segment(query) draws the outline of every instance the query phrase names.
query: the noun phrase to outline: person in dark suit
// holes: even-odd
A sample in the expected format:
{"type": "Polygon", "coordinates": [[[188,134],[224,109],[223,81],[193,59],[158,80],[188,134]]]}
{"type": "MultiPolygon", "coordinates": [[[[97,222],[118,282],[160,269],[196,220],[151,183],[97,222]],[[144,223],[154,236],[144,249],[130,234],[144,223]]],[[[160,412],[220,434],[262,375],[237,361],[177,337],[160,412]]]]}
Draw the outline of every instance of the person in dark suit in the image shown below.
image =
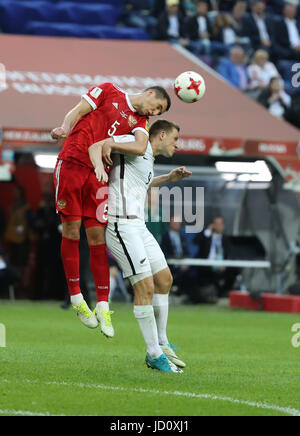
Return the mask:
{"type": "Polygon", "coordinates": [[[295,5],[287,3],[283,9],[283,17],[276,23],[275,28],[275,34],[274,51],[277,59],[300,60],[300,22],[297,16],[297,8],[295,5]]]}
{"type": "Polygon", "coordinates": [[[247,37],[250,39],[252,46],[254,50],[263,49],[267,51],[271,56],[272,50],[272,46],[274,35],[274,25],[272,19],[265,15],[265,9],[266,7],[264,2],[260,0],[251,0],[251,13],[244,16],[243,21],[242,28],[243,36],[247,37]]]}
{"type": "Polygon", "coordinates": [[[158,40],[168,41],[170,42],[179,43],[183,45],[187,44],[186,38],[185,27],[185,19],[182,13],[179,8],[179,0],[166,0],[166,7],[160,15],[159,14],[156,30],[156,35],[158,40]]]}
{"type": "MultiPolygon", "coordinates": [[[[169,228],[164,234],[160,245],[167,259],[173,258],[180,259],[189,257],[189,252],[187,242],[183,233],[181,232],[182,224],[181,220],[178,217],[172,216],[170,220],[169,228]]],[[[173,277],[173,283],[178,289],[178,294],[186,294],[191,287],[191,283],[194,279],[192,268],[185,266],[181,266],[171,265],[170,267],[173,277]]]]}
{"type": "MultiPolygon", "coordinates": [[[[197,258],[213,260],[225,260],[229,258],[230,252],[229,238],[224,234],[225,230],[225,223],[223,217],[215,217],[211,225],[205,230],[194,238],[194,242],[198,247],[197,258]]],[[[213,284],[217,287],[219,297],[223,296],[227,296],[228,292],[232,290],[236,277],[239,273],[239,269],[235,268],[215,267],[199,267],[198,272],[198,280],[200,285],[205,286],[213,284]]]]}
{"type": "Polygon", "coordinates": [[[223,55],[228,53],[228,47],[222,42],[212,40],[212,35],[213,31],[211,23],[208,16],[209,6],[207,2],[208,1],[198,0],[197,5],[197,14],[189,18],[186,22],[186,35],[189,41],[188,48],[192,52],[197,55],[209,55],[214,54],[223,55]]]}

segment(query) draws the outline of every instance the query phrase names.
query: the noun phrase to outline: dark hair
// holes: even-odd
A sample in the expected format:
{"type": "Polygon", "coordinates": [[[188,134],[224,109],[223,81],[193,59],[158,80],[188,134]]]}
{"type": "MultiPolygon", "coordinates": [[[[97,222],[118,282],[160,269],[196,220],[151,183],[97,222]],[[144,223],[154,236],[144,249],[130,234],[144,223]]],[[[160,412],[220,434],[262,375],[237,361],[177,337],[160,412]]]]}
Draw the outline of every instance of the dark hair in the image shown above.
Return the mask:
{"type": "Polygon", "coordinates": [[[163,87],[157,86],[153,86],[148,88],[147,88],[143,91],[146,92],[152,90],[154,90],[157,98],[164,99],[167,101],[167,107],[166,111],[168,111],[170,109],[171,105],[171,101],[170,97],[168,93],[163,87]]]}
{"type": "Polygon", "coordinates": [[[172,131],[173,129],[177,129],[178,133],[180,130],[180,126],[175,123],[167,120],[161,119],[156,121],[150,126],[149,133],[149,137],[152,138],[152,137],[157,135],[160,131],[165,131],[168,133],[172,131]]]}

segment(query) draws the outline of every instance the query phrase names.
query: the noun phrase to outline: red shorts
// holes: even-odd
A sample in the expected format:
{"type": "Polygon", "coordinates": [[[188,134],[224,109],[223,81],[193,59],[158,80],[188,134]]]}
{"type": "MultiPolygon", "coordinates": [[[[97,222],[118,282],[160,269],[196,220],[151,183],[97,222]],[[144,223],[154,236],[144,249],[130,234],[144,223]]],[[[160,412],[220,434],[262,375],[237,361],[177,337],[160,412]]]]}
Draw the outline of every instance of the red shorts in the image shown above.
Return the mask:
{"type": "Polygon", "coordinates": [[[93,220],[97,220],[98,225],[107,226],[107,220],[108,184],[103,184],[97,180],[96,176],[93,170],[87,167],[79,165],[70,161],[58,160],[54,173],[54,183],[56,195],[56,209],[58,214],[62,215],[65,221],[72,220],[72,216],[78,219],[87,218],[93,220]]]}

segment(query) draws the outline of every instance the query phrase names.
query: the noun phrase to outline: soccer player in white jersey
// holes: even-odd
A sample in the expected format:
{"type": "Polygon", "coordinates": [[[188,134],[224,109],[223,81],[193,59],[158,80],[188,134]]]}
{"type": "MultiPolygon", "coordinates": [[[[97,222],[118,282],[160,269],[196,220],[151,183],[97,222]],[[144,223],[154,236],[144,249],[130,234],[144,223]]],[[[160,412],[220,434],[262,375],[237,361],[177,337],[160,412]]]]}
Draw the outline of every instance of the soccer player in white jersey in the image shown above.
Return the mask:
{"type": "Polygon", "coordinates": [[[147,346],[146,363],[148,367],[166,372],[181,372],[186,365],[177,356],[167,337],[167,326],[169,307],[168,298],[173,279],[164,255],[158,243],[146,227],[144,213],[146,197],[150,188],[156,187],[181,180],[193,174],[182,167],[174,170],[165,176],[154,177],[154,164],[155,156],[160,155],[171,158],[178,148],[179,132],[180,128],[177,124],[164,120],[158,120],[150,128],[148,146],[145,155],[141,156],[118,153],[118,144],[123,142],[135,141],[135,137],[126,135],[113,137],[114,145],[111,145],[112,139],[98,143],[96,148],[91,148],[91,160],[94,164],[96,173],[100,154],[99,147],[108,148],[113,154],[113,164],[109,177],[108,222],[106,233],[106,242],[108,248],[115,258],[123,272],[124,278],[129,278],[134,290],[134,313],[147,346]]]}

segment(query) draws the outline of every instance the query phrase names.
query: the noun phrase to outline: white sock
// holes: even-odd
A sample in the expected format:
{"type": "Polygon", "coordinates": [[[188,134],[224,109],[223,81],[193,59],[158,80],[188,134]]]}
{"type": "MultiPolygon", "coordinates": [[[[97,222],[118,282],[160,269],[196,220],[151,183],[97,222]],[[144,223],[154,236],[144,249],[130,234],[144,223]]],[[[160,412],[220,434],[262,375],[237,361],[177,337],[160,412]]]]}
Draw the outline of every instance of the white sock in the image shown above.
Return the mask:
{"type": "Polygon", "coordinates": [[[70,297],[71,303],[73,306],[77,306],[81,304],[84,300],[82,293],[80,293],[70,297]]]}
{"type": "Polygon", "coordinates": [[[134,306],[134,315],[138,322],[143,336],[147,346],[147,352],[151,358],[155,358],[159,357],[163,353],[159,345],[156,322],[154,315],[153,307],[150,305],[146,305],[142,306],[134,306]]]}
{"type": "Polygon", "coordinates": [[[169,344],[167,336],[167,328],[169,308],[169,294],[154,294],[153,299],[153,305],[154,311],[157,327],[159,342],[160,345],[165,345],[169,344]]]}
{"type": "Polygon", "coordinates": [[[104,311],[102,310],[109,311],[109,303],[105,301],[101,301],[97,303],[97,307],[99,311],[104,311]]]}

